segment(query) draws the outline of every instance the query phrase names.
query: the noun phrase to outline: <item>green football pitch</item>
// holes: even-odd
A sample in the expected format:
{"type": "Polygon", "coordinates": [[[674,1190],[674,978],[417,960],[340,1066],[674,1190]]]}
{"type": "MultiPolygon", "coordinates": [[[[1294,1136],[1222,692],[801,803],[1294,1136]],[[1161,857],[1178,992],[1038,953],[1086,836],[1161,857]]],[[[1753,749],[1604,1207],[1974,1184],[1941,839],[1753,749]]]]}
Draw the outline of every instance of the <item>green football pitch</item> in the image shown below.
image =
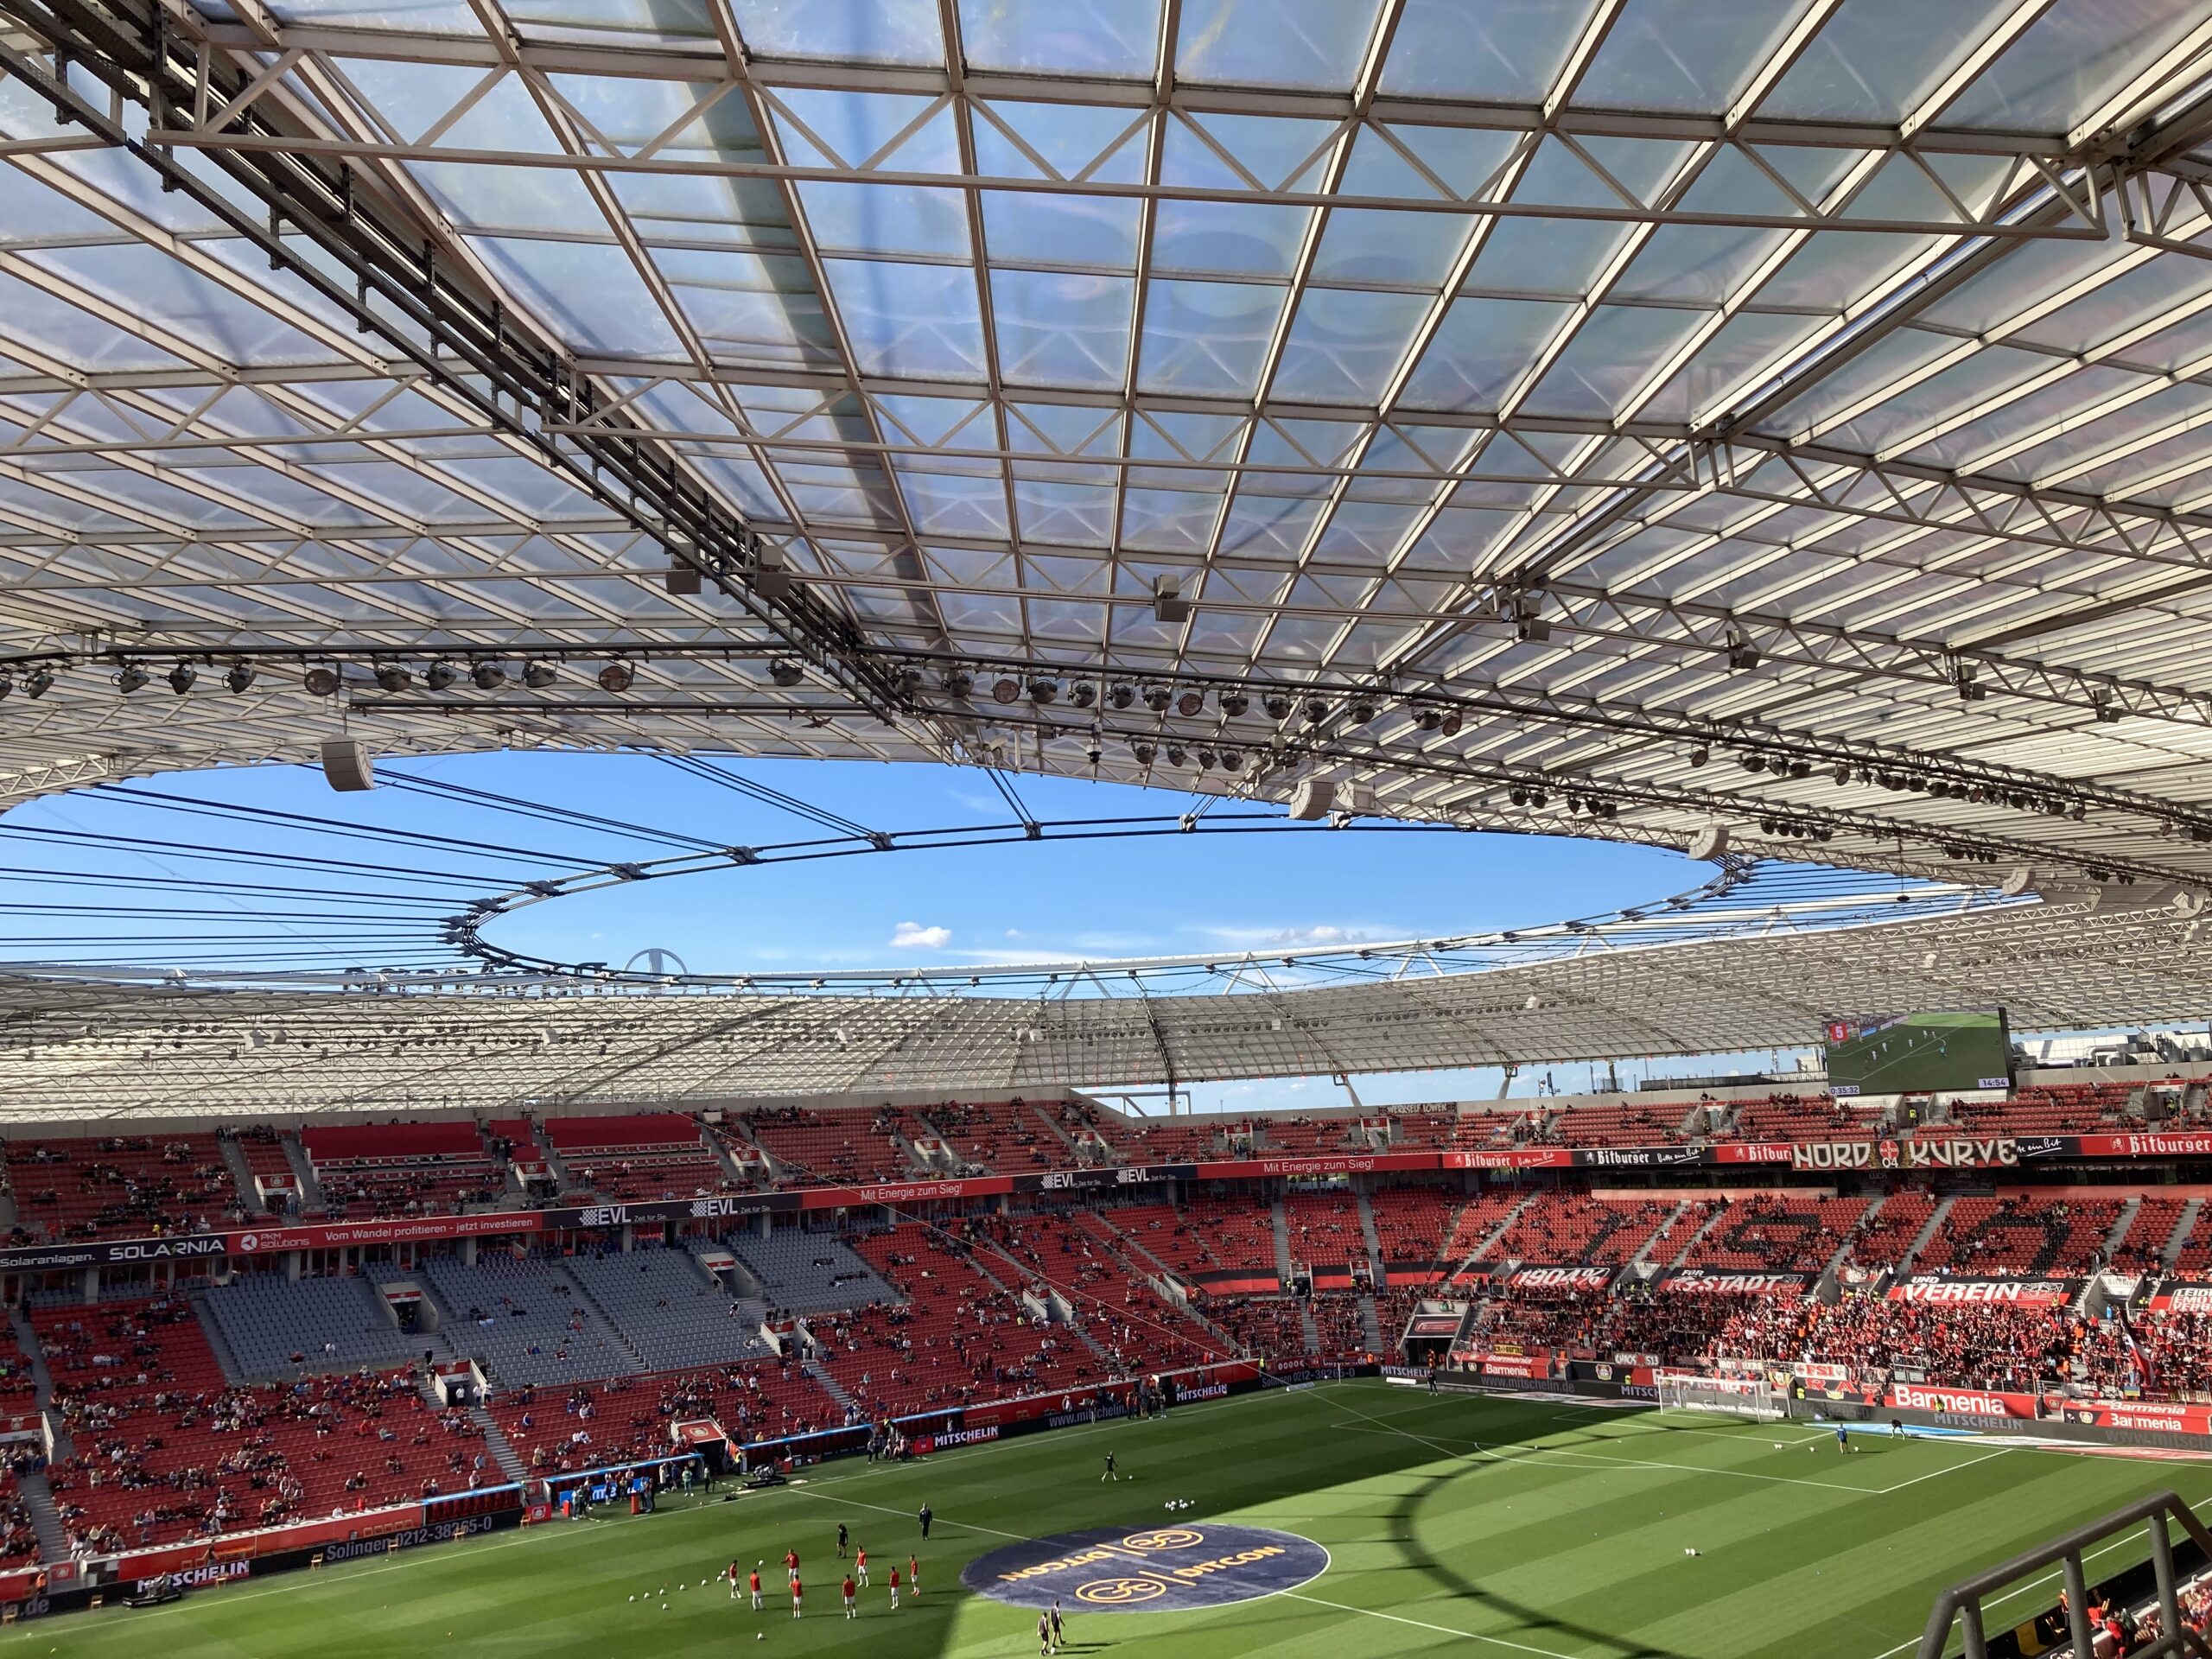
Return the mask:
{"type": "MultiPolygon", "coordinates": [[[[905,1466],[823,1464],[791,1487],[537,1529],[208,1591],[157,1610],[110,1609],[26,1624],[0,1637],[0,1651],[75,1659],[257,1659],[262,1656],[677,1656],[715,1653],[1014,1656],[1036,1651],[1035,1613],[963,1589],[964,1564],[1019,1541],[1101,1529],[1266,1528],[1325,1548],[1325,1567],[1294,1587],[1205,1610],[1071,1612],[1067,1651],[1210,1659],[1257,1654],[1349,1659],[1444,1649],[1582,1659],[1790,1654],[1802,1659],[1890,1659],[1909,1651],[1942,1585],[2164,1485],[2195,1503],[2212,1494],[2212,1465],[2076,1455],[1986,1440],[1861,1440],[1852,1456],[1809,1424],[1758,1424],[1545,1400],[1446,1396],[1364,1381],[1186,1407],[1164,1421],[1100,1425],[952,1451],[905,1466]],[[856,1623],[839,1616],[833,1538],[840,1521],[870,1550],[873,1580],[856,1623]],[[717,1577],[733,1556],[762,1563],[768,1611],[731,1600],[717,1577]],[[919,1553],[925,1594],[893,1611],[884,1586],[888,1565],[919,1553]],[[807,1614],[793,1620],[779,1563],[787,1547],[801,1554],[807,1614]],[[937,1517],[925,1544],[914,1514],[925,1500],[937,1517]],[[1100,1479],[1109,1448],[1127,1478],[1100,1479]]],[[[2108,1552],[2092,1571],[2116,1570],[2140,1554],[2133,1543],[2108,1552]]],[[[2023,1617],[2052,1592],[2049,1586],[2004,1610],[2023,1617]]]]}

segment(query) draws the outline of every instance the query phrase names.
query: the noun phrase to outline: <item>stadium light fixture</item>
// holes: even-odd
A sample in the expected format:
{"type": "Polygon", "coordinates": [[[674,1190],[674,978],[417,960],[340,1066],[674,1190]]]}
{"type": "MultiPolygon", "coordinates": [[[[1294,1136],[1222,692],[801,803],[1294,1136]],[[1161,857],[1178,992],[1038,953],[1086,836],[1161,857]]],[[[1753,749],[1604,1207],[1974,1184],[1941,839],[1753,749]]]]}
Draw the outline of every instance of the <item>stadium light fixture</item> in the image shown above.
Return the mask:
{"type": "Polygon", "coordinates": [[[425,684],[432,692],[442,692],[452,687],[460,679],[460,671],[452,663],[442,659],[433,663],[425,672],[425,684]]]}
{"type": "Polygon", "coordinates": [[[1172,690],[1166,686],[1153,683],[1145,686],[1141,693],[1144,704],[1154,713],[1164,713],[1169,707],[1173,699],[1172,690]]]}
{"type": "Polygon", "coordinates": [[[151,677],[142,665],[134,663],[126,664],[114,677],[114,683],[119,690],[127,695],[143,688],[151,677]]]}
{"type": "Polygon", "coordinates": [[[196,681],[197,670],[189,663],[181,662],[175,665],[164,679],[175,695],[181,696],[188,692],[196,681]]]}
{"type": "MultiPolygon", "coordinates": [[[[772,683],[780,688],[789,689],[799,685],[804,680],[804,670],[798,663],[789,658],[772,658],[768,664],[768,674],[772,683]]],[[[1013,702],[1013,695],[999,697],[1000,702],[1013,702]]],[[[1011,685],[1012,682],[1001,682],[1006,685],[1011,685]]]]}
{"type": "Polygon", "coordinates": [[[469,678],[478,690],[488,691],[497,690],[506,682],[506,671],[503,666],[494,662],[481,661],[474,664],[469,671],[469,678]]]}
{"type": "Polygon", "coordinates": [[[56,683],[57,676],[50,670],[40,667],[26,677],[25,689],[28,696],[35,700],[43,697],[56,683]]]}
{"type": "Polygon", "coordinates": [[[1228,717],[1241,717],[1249,712],[1250,702],[1249,696],[1242,690],[1227,690],[1218,693],[1218,702],[1222,713],[1228,717]]]}
{"type": "Polygon", "coordinates": [[[250,664],[239,663],[231,667],[225,675],[224,683],[233,695],[241,695],[250,690],[257,677],[256,671],[250,664]]]}
{"type": "Polygon", "coordinates": [[[1263,709],[1268,717],[1278,722],[1282,722],[1288,719],[1293,710],[1293,702],[1288,696],[1273,693],[1263,699],[1263,709]]]}
{"type": "Polygon", "coordinates": [[[625,662],[616,661],[606,664],[598,671],[596,682],[602,690],[613,694],[627,692],[634,683],[634,671],[625,662]]]}
{"type": "Polygon", "coordinates": [[[553,684],[558,677],[557,667],[553,663],[541,659],[527,663],[524,666],[522,677],[525,686],[534,690],[543,690],[553,684]]]}
{"type": "Polygon", "coordinates": [[[0,672],[0,700],[3,700],[13,693],[15,687],[12,677],[3,672],[0,672]]]}
{"type": "Polygon", "coordinates": [[[1177,714],[1185,718],[1193,718],[1200,714],[1204,708],[1204,694],[1194,689],[1184,690],[1178,697],[1175,705],[1177,714]]]}
{"type": "Polygon", "coordinates": [[[1128,682],[1115,682],[1109,685],[1107,693],[1107,700],[1110,706],[1117,709],[1127,709],[1136,701],[1136,689],[1128,682]]]}
{"type": "Polygon", "coordinates": [[[1097,701],[1098,689],[1095,683],[1086,680],[1077,682],[1071,689],[1070,696],[1071,703],[1078,709],[1090,709],[1097,701]]]}
{"type": "Polygon", "coordinates": [[[1223,767],[1232,774],[1243,772],[1245,762],[1245,756],[1241,750],[1230,748],[1222,750],[1220,758],[1223,767]]]}
{"type": "Polygon", "coordinates": [[[320,697],[334,695],[341,685],[341,676],[336,668],[329,665],[319,664],[308,669],[302,677],[303,689],[310,695],[320,697]]]}
{"type": "Polygon", "coordinates": [[[975,676],[964,669],[954,669],[944,676],[944,687],[948,695],[957,700],[967,700],[973,693],[975,687],[975,676]]]}
{"type": "Polygon", "coordinates": [[[1058,682],[1048,677],[1039,676],[1030,680],[1027,688],[1029,696],[1033,702],[1040,706],[1050,705],[1057,701],[1061,691],[1058,682]]]}
{"type": "Polygon", "coordinates": [[[394,662],[378,664],[372,671],[374,678],[379,689],[388,693],[404,692],[410,688],[413,679],[411,672],[404,665],[394,662]]]}

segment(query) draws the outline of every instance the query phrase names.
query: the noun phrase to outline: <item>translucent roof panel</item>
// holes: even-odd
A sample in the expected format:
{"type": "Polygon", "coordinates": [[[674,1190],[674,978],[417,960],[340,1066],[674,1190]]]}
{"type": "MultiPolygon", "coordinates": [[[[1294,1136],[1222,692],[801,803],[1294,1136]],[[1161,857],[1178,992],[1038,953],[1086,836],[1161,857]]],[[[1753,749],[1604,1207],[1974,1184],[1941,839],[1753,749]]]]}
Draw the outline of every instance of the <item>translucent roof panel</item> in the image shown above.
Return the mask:
{"type": "Polygon", "coordinates": [[[1974,864],[2185,895],[2212,889],[2212,671],[2200,650],[2212,443],[2200,380],[2212,341],[2212,121],[2202,7],[2179,0],[523,0],[391,6],[288,0],[260,15],[183,3],[166,15],[207,86],[146,85],[76,44],[60,93],[16,74],[0,83],[0,575],[13,683],[48,662],[59,677],[0,732],[0,798],[212,760],[303,758],[341,732],[393,754],[510,744],[950,760],[1118,778],[1271,810],[1309,782],[1381,817],[1685,845],[1714,824],[1755,853],[1923,874],[1974,864]],[[121,663],[265,665],[250,694],[117,701],[121,663]],[[553,685],[424,687],[435,654],[562,664],[553,685]],[[405,658],[410,692],[372,691],[372,664],[405,658]],[[309,692],[300,664],[343,665],[336,694],[309,692]]]}

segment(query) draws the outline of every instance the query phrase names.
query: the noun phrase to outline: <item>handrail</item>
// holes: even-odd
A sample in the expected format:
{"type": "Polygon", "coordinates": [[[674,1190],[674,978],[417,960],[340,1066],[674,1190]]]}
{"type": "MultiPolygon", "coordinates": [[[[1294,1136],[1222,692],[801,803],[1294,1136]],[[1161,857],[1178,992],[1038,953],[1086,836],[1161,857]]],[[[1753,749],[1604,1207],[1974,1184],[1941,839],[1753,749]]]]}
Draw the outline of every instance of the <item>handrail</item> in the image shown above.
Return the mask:
{"type": "Polygon", "coordinates": [[[2157,1492],[1952,1586],[1938,1596],[1918,1649],[1917,1659],[1943,1659],[1954,1624],[1963,1624],[1966,1659],[1988,1659],[1982,1608],[1986,1597],[2056,1561],[2064,1563],[2067,1619],[2075,1659],[2093,1659],[2096,1649],[2088,1619],[2083,1551],[2089,1545],[2139,1522],[2146,1527],[2161,1617],[2159,1637],[2133,1652],[2141,1659],[2183,1655],[2212,1659],[2212,1645],[2182,1625],[2168,1521],[2175,1521],[2212,1562],[2212,1533],[2176,1492],[2157,1492]]]}

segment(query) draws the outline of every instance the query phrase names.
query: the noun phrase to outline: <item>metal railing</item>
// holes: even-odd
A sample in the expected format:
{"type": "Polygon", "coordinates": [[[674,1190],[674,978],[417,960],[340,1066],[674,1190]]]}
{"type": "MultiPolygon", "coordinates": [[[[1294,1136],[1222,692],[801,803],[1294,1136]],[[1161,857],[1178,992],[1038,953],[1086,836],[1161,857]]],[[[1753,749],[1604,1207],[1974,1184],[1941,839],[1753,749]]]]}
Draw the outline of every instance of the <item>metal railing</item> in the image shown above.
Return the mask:
{"type": "Polygon", "coordinates": [[[2176,1522],[2212,1563],[2212,1534],[2176,1493],[2158,1492],[1946,1589],[1937,1599],[1918,1649],[1918,1659],[1944,1659],[1955,1627],[1962,1629],[1965,1659],[1988,1659],[1983,1608],[1988,1597],[2056,1562],[2063,1564],[2064,1603],[2072,1650],[2077,1659],[2090,1659],[2096,1650],[2088,1614],[2088,1597],[2083,1560],[2088,1548],[2141,1523],[2147,1535],[2159,1614],[2159,1635],[2151,1643],[2131,1650],[2131,1659],[2155,1659],[2180,1655],[2212,1659],[2212,1643],[2186,1629],[2182,1621],[2169,1520],[2176,1522]]]}

